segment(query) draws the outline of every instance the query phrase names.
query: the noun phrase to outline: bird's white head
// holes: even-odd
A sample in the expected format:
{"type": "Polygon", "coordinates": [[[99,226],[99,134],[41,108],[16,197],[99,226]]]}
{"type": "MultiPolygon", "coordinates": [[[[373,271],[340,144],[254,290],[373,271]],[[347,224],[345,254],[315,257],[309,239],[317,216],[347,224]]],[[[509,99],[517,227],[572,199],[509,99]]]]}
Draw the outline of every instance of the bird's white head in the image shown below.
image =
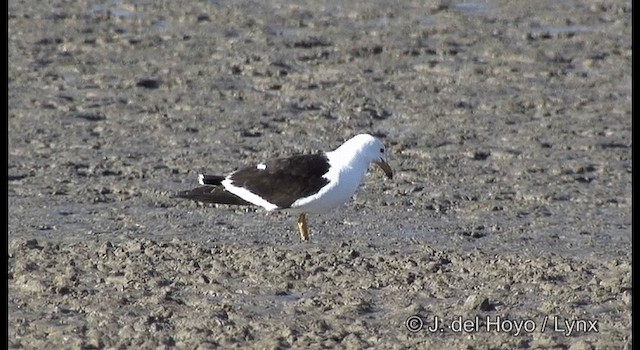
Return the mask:
{"type": "Polygon", "coordinates": [[[348,140],[335,151],[336,153],[340,153],[366,162],[367,164],[374,163],[381,168],[390,180],[393,176],[393,172],[386,160],[386,151],[384,145],[380,140],[369,134],[359,134],[348,140]]]}

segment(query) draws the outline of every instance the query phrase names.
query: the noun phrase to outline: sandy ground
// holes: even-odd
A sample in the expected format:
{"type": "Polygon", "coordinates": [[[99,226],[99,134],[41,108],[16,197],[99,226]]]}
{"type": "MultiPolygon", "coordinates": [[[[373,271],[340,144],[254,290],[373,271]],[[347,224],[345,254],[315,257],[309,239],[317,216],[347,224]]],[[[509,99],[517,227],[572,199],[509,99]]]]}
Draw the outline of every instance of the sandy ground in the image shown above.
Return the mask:
{"type": "Polygon", "coordinates": [[[337,1],[270,2],[246,1],[96,1],[9,1],[9,182],[8,271],[9,349],[240,348],[273,349],[295,348],[608,349],[631,348],[631,151],[631,3],[619,1],[544,1],[525,2],[337,1]],[[372,170],[352,202],[327,216],[310,216],[311,244],[299,243],[294,216],[251,208],[203,205],[171,198],[174,193],[195,186],[198,172],[223,174],[268,157],[335,148],[355,133],[372,132],[386,143],[396,175],[392,182],[372,170]]]}

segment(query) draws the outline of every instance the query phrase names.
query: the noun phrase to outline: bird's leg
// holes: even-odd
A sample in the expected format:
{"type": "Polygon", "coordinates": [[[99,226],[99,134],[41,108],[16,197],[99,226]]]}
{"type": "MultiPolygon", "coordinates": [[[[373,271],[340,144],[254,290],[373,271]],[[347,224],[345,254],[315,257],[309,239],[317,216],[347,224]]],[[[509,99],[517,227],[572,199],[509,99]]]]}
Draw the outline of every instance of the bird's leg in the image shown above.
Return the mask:
{"type": "Polygon", "coordinates": [[[299,217],[297,223],[298,228],[300,232],[301,241],[308,241],[309,239],[309,235],[307,222],[306,217],[306,213],[303,213],[299,215],[299,217]]]}

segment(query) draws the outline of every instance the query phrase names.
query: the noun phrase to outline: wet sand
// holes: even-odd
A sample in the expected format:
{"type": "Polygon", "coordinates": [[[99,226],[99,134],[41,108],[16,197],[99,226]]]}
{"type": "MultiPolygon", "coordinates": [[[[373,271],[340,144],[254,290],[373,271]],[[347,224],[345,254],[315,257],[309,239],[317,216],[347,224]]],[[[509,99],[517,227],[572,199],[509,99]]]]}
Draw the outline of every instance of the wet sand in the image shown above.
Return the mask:
{"type": "Polygon", "coordinates": [[[260,348],[383,348],[517,348],[610,349],[631,348],[631,4],[627,2],[409,2],[389,4],[381,2],[258,2],[40,3],[9,2],[9,191],[8,264],[9,348],[260,348]],[[386,143],[396,175],[391,182],[372,168],[352,202],[326,216],[310,216],[311,243],[299,243],[294,216],[252,208],[203,205],[171,197],[197,184],[197,173],[226,173],[269,157],[332,149],[361,131],[373,133],[386,143]]]}

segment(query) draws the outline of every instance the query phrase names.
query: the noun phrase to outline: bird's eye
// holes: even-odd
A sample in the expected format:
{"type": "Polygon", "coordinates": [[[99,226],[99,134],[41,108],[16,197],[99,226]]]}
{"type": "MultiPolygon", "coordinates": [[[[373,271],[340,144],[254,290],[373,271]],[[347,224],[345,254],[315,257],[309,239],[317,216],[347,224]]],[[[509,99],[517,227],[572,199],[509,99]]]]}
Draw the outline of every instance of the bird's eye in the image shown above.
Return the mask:
{"type": "Polygon", "coordinates": [[[384,148],[380,148],[380,153],[384,153],[384,148]]]}

